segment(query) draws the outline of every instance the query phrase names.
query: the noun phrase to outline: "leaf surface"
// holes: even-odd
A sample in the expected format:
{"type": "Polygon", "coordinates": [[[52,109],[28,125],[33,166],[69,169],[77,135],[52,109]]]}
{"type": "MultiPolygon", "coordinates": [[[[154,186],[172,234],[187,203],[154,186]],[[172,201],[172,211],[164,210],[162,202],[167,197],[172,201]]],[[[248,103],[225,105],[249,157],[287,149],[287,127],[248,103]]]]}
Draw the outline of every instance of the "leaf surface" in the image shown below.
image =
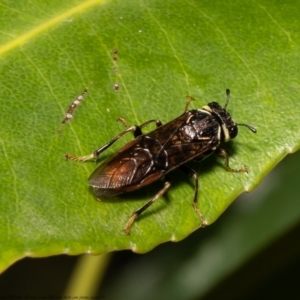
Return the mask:
{"type": "MultiPolygon", "coordinates": [[[[241,126],[237,138],[225,146],[230,156],[231,167],[236,168],[247,165],[249,174],[238,174],[227,172],[221,159],[212,156],[201,163],[190,164],[200,175],[199,206],[208,223],[214,222],[238,195],[257,186],[263,177],[287,154],[299,149],[300,129],[297,118],[300,109],[299,94],[299,20],[294,2],[279,5],[274,2],[243,1],[227,3],[220,1],[148,1],[52,1],[47,4],[41,1],[8,2],[0,7],[2,37],[0,49],[1,86],[0,155],[1,192],[0,270],[24,256],[45,256],[63,253],[71,254],[88,253],[99,254],[114,250],[129,249],[139,252],[147,252],[157,245],[169,240],[180,241],[200,226],[200,220],[191,205],[194,183],[177,171],[170,174],[173,184],[167,194],[144,213],[133,226],[131,235],[127,236],[122,231],[131,213],[142,205],[163,186],[160,181],[147,188],[107,201],[97,202],[86,180],[96,167],[93,162],[81,164],[64,160],[64,153],[85,155],[100,147],[125,128],[115,120],[122,115],[129,124],[140,124],[150,119],[159,119],[165,123],[183,113],[187,94],[196,98],[191,107],[198,108],[213,100],[225,104],[225,88],[231,88],[232,96],[228,108],[235,122],[250,124],[258,129],[256,136],[241,126]],[[87,87],[90,93],[74,111],[74,118],[64,126],[60,125],[71,103],[87,87]],[[117,60],[113,59],[113,49],[118,49],[117,60]],[[119,90],[115,91],[114,85],[119,84],[119,90]]],[[[103,160],[132,138],[127,135],[102,155],[103,160]]]]}

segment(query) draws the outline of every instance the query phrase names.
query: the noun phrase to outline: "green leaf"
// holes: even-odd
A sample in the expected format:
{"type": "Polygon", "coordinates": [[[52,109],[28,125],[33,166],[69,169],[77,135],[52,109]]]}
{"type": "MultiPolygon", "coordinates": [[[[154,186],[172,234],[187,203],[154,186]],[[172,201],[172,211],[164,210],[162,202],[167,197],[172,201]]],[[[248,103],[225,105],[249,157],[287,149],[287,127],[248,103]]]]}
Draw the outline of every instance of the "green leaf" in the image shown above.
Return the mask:
{"type": "MultiPolygon", "coordinates": [[[[159,118],[164,124],[183,112],[187,94],[196,98],[191,107],[198,108],[213,100],[225,104],[225,88],[231,88],[232,96],[228,109],[236,122],[250,124],[258,129],[256,136],[241,126],[237,139],[226,145],[232,168],[239,168],[244,164],[249,167],[249,174],[227,172],[221,159],[212,156],[200,164],[190,163],[200,174],[199,206],[208,223],[213,223],[240,193],[252,190],[271,169],[288,153],[296,151],[299,147],[300,128],[297,119],[299,108],[299,23],[295,3],[279,4],[270,1],[258,2],[239,1],[224,4],[220,1],[150,1],[53,1],[46,3],[40,1],[10,2],[0,7],[0,14],[3,25],[0,50],[1,84],[1,192],[0,270],[24,256],[44,256],[65,253],[69,254],[90,253],[99,254],[114,250],[129,249],[139,252],[146,252],[162,242],[180,240],[198,228],[201,222],[192,207],[193,183],[176,171],[169,175],[174,183],[167,194],[144,213],[133,225],[131,235],[127,236],[122,232],[131,213],[142,205],[163,186],[158,182],[145,189],[109,200],[98,202],[86,182],[89,175],[96,167],[94,163],[67,162],[64,158],[65,152],[85,156],[105,143],[125,128],[115,120],[121,115],[131,124],[140,124],[147,120],[159,118]],[[90,93],[74,111],[74,118],[64,126],[60,125],[70,104],[87,87],[90,93]],[[117,60],[113,60],[113,49],[118,49],[117,60]],[[120,84],[119,92],[114,90],[114,83],[120,84]]],[[[104,153],[102,159],[106,158],[132,137],[128,135],[104,153]]]]}

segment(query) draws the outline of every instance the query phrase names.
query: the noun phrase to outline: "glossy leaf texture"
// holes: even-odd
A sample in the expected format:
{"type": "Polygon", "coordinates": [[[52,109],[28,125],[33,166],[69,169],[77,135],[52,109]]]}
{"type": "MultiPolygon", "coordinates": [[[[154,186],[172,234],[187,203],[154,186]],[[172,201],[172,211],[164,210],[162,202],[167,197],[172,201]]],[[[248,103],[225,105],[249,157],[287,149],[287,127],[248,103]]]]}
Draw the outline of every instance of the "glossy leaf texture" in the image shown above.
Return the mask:
{"type": "MultiPolygon", "coordinates": [[[[119,133],[125,127],[116,119],[121,116],[130,124],[140,124],[150,119],[159,119],[164,123],[183,113],[187,94],[197,99],[190,105],[194,109],[213,101],[225,104],[225,89],[230,87],[232,95],[228,108],[235,122],[250,124],[258,129],[256,136],[241,126],[237,138],[225,146],[230,156],[231,167],[238,168],[246,164],[249,174],[233,174],[224,168],[222,159],[212,156],[202,162],[189,164],[200,174],[199,206],[208,223],[213,223],[240,193],[254,189],[265,175],[282,159],[299,148],[300,131],[298,116],[300,110],[299,93],[299,22],[295,3],[242,1],[227,3],[220,1],[89,1],[44,1],[6,2],[0,6],[1,26],[0,51],[1,84],[0,155],[1,193],[0,270],[4,269],[15,261],[25,256],[46,256],[64,253],[73,255],[83,253],[99,254],[114,250],[129,249],[143,253],[166,241],[179,241],[200,227],[200,221],[191,204],[193,193],[193,182],[177,171],[170,174],[173,184],[167,194],[141,216],[133,226],[129,236],[122,232],[131,213],[142,205],[162,187],[162,182],[158,182],[148,188],[109,200],[98,202],[87,184],[87,179],[96,166],[93,162],[78,163],[64,160],[65,152],[86,156],[119,133]],[[74,111],[72,120],[60,126],[71,103],[86,87],[90,93],[74,111]]],[[[101,159],[106,158],[132,138],[129,134],[104,153],[101,159]]]]}

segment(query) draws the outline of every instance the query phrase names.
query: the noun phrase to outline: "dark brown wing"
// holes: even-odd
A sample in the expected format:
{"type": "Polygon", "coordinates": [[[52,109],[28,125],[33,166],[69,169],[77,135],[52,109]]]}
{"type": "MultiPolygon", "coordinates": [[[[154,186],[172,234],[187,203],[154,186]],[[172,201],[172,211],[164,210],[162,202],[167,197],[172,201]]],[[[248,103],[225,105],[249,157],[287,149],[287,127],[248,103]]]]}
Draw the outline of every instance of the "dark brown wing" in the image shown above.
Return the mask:
{"type": "Polygon", "coordinates": [[[153,182],[162,176],[163,174],[157,170],[153,169],[153,161],[151,152],[146,149],[141,148],[138,143],[139,141],[139,137],[124,146],[116,153],[97,168],[92,174],[88,180],[88,182],[94,189],[97,196],[112,196],[138,189],[153,182]]]}

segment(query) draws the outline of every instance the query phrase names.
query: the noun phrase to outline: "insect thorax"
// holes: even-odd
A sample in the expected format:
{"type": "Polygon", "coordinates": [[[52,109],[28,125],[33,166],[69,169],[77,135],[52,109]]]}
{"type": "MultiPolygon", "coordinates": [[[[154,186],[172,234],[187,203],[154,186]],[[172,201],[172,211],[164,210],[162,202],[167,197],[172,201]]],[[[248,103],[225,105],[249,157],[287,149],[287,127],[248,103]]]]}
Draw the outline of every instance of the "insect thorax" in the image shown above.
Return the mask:
{"type": "Polygon", "coordinates": [[[196,110],[192,110],[187,112],[188,116],[186,123],[179,131],[180,131],[179,135],[182,141],[189,142],[199,142],[210,143],[212,147],[218,146],[221,138],[221,127],[217,118],[213,114],[208,111],[204,109],[200,109],[196,110]]]}

